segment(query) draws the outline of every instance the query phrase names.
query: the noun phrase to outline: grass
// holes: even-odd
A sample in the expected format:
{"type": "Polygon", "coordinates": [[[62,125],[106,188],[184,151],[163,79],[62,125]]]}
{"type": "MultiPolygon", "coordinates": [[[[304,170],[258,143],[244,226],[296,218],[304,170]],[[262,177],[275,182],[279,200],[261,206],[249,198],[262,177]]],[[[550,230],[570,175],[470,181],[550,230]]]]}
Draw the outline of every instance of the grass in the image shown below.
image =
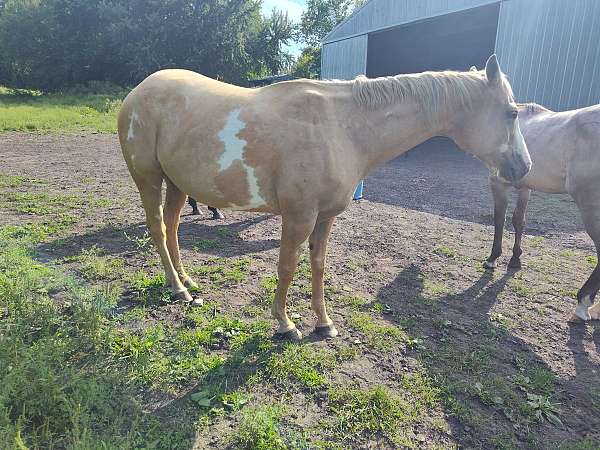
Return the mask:
{"type": "Polygon", "coordinates": [[[352,388],[330,389],[328,399],[328,406],[332,418],[328,425],[329,430],[336,438],[346,444],[361,442],[367,439],[374,440],[382,438],[390,444],[398,446],[414,447],[414,443],[409,435],[405,431],[418,417],[414,407],[407,400],[400,397],[383,386],[376,386],[367,390],[352,388]]]}
{"type": "Polygon", "coordinates": [[[95,91],[79,92],[75,91],[53,94],[44,94],[33,91],[17,91],[0,87],[0,132],[14,131],[29,132],[57,132],[68,133],[81,132],[116,133],[116,117],[122,100],[126,94],[125,90],[112,88],[95,91]]]}
{"type": "Polygon", "coordinates": [[[320,388],[327,384],[328,380],[324,372],[336,366],[336,356],[335,352],[329,349],[316,347],[312,345],[287,344],[281,353],[276,353],[272,355],[267,363],[265,375],[270,379],[275,381],[278,385],[287,390],[296,385],[312,390],[320,388]]]}
{"type": "MultiPolygon", "coordinates": [[[[573,410],[569,380],[560,380],[526,343],[519,343],[520,324],[507,303],[531,298],[536,292],[555,291],[539,284],[555,266],[545,266],[536,273],[525,270],[496,287],[500,296],[488,305],[485,285],[504,279],[502,271],[463,296],[458,290],[473,276],[457,248],[437,247],[434,260],[444,268],[411,266],[397,274],[397,283],[379,295],[370,283],[349,281],[341,270],[337,276],[350,285],[339,292],[328,286],[328,302],[342,335],[333,341],[313,342],[310,335],[301,343],[285,344],[272,340],[273,322],[268,308],[277,285],[276,275],[253,276],[265,262],[245,257],[211,258],[190,270],[200,283],[205,305],[195,309],[171,302],[149,235],[116,233],[125,244],[127,261],[98,246],[90,246],[69,257],[43,263],[35,259],[35,248],[41,244],[46,259],[53,254],[46,244],[69,232],[71,224],[85,216],[88,197],[80,191],[47,191],[43,182],[17,174],[0,174],[0,208],[12,211],[31,210],[7,216],[19,218],[21,226],[0,226],[0,444],[0,448],[191,448],[195,435],[197,448],[275,449],[426,448],[597,448],[597,442],[566,435],[561,423],[573,410]],[[224,292],[243,293],[247,283],[253,302],[230,304],[224,292]]],[[[307,321],[309,305],[310,265],[304,256],[291,291],[290,312],[307,321]]],[[[234,237],[227,227],[217,228],[215,240],[197,240],[194,247],[210,251],[221,237],[234,237]]],[[[589,270],[587,258],[554,252],[544,258],[572,258],[572,271],[589,270]]],[[[598,388],[589,384],[590,413],[600,411],[598,388]]],[[[373,271],[373,279],[386,283],[392,273],[373,271]]],[[[539,239],[539,253],[546,253],[549,244],[539,239]]]]}
{"type": "Polygon", "coordinates": [[[368,345],[373,347],[379,351],[386,352],[390,352],[396,350],[406,342],[407,334],[397,326],[389,324],[381,324],[374,319],[372,314],[364,312],[355,311],[350,313],[348,320],[348,325],[363,334],[368,345]]]}
{"type": "Polygon", "coordinates": [[[285,409],[279,405],[262,405],[246,409],[242,414],[239,425],[238,431],[232,441],[233,447],[242,450],[280,450],[307,449],[309,448],[299,432],[291,433],[287,430],[283,430],[282,421],[285,414],[285,409]]]}
{"type": "Polygon", "coordinates": [[[133,392],[122,382],[123,374],[110,363],[110,356],[105,352],[111,331],[107,314],[114,305],[113,299],[106,298],[101,290],[80,288],[75,281],[57,270],[36,262],[33,258],[32,247],[42,235],[33,227],[19,229],[2,227],[0,233],[0,307],[3,312],[3,319],[0,323],[0,360],[4,362],[0,367],[0,442],[20,448],[140,448],[154,442],[156,446],[182,445],[189,440],[189,431],[182,427],[172,427],[143,412],[133,392]],[[62,292],[69,300],[68,311],[53,299],[49,292],[62,292]]]}
{"type": "Polygon", "coordinates": [[[79,264],[78,271],[85,278],[90,281],[113,280],[121,278],[124,274],[124,260],[121,258],[103,255],[103,250],[96,246],[94,246],[89,249],[82,250],[80,254],[72,257],[66,258],[67,261],[72,261],[79,264]]]}

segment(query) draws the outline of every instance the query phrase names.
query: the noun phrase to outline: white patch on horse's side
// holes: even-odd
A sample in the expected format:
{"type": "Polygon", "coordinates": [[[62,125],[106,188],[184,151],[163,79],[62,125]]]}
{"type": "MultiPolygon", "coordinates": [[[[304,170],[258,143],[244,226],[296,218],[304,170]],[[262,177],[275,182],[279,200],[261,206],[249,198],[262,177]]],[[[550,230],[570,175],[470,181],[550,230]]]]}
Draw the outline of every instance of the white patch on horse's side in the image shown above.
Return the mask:
{"type": "Polygon", "coordinates": [[[245,205],[233,205],[233,209],[246,210],[261,207],[266,205],[265,201],[261,196],[254,168],[249,166],[244,162],[243,157],[244,150],[247,143],[245,140],[239,138],[238,134],[247,126],[239,117],[241,109],[237,108],[230,113],[224,128],[218,134],[219,139],[223,142],[225,151],[218,161],[220,171],[227,170],[235,161],[240,161],[245,171],[249,186],[250,202],[245,205]]]}
{"type": "Polygon", "coordinates": [[[135,110],[131,112],[130,119],[130,124],[128,130],[127,141],[131,140],[135,138],[134,131],[134,123],[138,121],[139,119],[139,115],[135,110]]]}

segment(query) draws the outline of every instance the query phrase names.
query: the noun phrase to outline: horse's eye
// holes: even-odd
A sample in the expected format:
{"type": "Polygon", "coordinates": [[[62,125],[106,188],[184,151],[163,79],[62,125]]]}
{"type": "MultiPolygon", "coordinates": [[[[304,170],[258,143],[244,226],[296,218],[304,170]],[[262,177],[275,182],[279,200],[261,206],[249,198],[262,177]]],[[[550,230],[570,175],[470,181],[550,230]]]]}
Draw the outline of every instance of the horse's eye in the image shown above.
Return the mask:
{"type": "Polygon", "coordinates": [[[518,111],[516,110],[514,110],[510,112],[510,115],[513,120],[516,120],[518,117],[518,111]]]}

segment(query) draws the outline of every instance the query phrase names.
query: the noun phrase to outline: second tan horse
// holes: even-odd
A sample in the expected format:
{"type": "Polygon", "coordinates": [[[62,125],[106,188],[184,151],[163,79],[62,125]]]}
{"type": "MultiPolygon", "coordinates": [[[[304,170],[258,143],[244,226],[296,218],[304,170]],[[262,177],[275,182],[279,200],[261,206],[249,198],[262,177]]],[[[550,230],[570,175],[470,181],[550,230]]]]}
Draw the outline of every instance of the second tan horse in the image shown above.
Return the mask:
{"type": "MultiPolygon", "coordinates": [[[[512,183],[493,174],[490,179],[494,202],[494,216],[495,228],[494,241],[491,254],[485,264],[486,268],[494,268],[502,251],[502,238],[508,201],[508,190],[512,187],[518,188],[518,201],[512,220],[515,231],[515,240],[509,268],[521,268],[521,244],[527,206],[532,189],[548,193],[569,193],[575,201],[580,212],[585,228],[595,245],[597,254],[600,260],[600,105],[564,112],[554,112],[535,104],[524,104],[519,106],[522,130],[533,161],[533,167],[530,173],[518,183],[512,183]]],[[[600,320],[600,301],[592,307],[595,298],[600,288],[600,265],[598,261],[594,270],[577,295],[578,305],[571,321],[600,320]]]]}
{"type": "Polygon", "coordinates": [[[173,295],[187,301],[193,301],[187,289],[196,286],[181,263],[177,234],[180,213],[187,195],[218,208],[274,213],[283,216],[278,269],[278,282],[272,312],[279,325],[277,333],[285,338],[297,339],[302,336],[286,313],[287,293],[297,265],[301,244],[309,239],[312,276],[312,308],[317,317],[316,332],[332,338],[337,331],[325,308],[323,280],[327,242],[335,217],[347,208],[357,183],[372,169],[433,136],[448,136],[465,150],[475,155],[506,179],[517,180],[529,171],[531,163],[518,123],[518,113],[509,84],[501,72],[496,57],[492,56],[482,72],[447,72],[404,75],[369,80],[363,77],[348,82],[290,81],[258,89],[247,89],[219,82],[189,71],[167,70],[151,75],[130,93],[124,102],[118,120],[119,136],[124,157],[142,199],[150,232],[158,249],[173,295]],[[163,210],[161,190],[164,181],[166,185],[166,198],[163,210]]]}

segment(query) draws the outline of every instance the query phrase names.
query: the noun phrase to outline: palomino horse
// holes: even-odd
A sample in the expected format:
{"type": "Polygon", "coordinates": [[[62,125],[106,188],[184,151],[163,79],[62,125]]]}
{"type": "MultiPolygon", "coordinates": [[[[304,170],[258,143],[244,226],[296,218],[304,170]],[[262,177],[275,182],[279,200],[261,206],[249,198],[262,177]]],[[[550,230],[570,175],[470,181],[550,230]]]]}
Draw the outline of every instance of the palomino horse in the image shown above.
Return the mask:
{"type": "Polygon", "coordinates": [[[509,85],[500,70],[496,57],[492,56],[483,72],[448,72],[405,75],[369,80],[362,76],[353,81],[290,81],[258,89],[235,87],[185,70],[165,70],[151,75],[130,93],[124,101],[118,120],[119,135],[124,157],[141,196],[150,232],[156,244],[174,297],[194,302],[187,289],[196,286],[181,263],[177,237],[180,212],[187,195],[215,207],[278,214],[283,217],[278,269],[278,281],[272,312],[279,324],[278,335],[297,340],[301,335],[286,313],[287,292],[298,262],[300,246],[308,237],[312,272],[312,308],[317,317],[316,330],[324,336],[336,336],[337,331],[327,313],[324,301],[323,277],[327,242],[335,217],[345,210],[359,181],[372,169],[433,136],[449,136],[461,147],[477,156],[507,179],[518,180],[529,171],[531,163],[517,120],[517,108],[509,85]],[[163,212],[161,190],[163,180],[166,184],[166,200],[163,212]]]}
{"type": "MultiPolygon", "coordinates": [[[[515,239],[512,258],[509,263],[509,268],[521,268],[521,242],[525,221],[525,216],[531,189],[549,193],[569,193],[577,204],[586,230],[596,246],[596,251],[600,260],[600,105],[564,112],[553,112],[539,105],[533,104],[519,105],[521,127],[534,164],[530,173],[518,183],[511,182],[495,175],[490,176],[491,185],[494,201],[494,216],[495,230],[493,247],[489,259],[484,263],[487,268],[496,268],[497,258],[502,254],[502,241],[505,218],[508,203],[507,191],[512,186],[518,189],[518,201],[512,220],[515,230],[515,239]]],[[[598,264],[577,295],[578,305],[572,320],[577,321],[583,320],[600,319],[600,302],[592,307],[596,295],[600,287],[600,264],[598,264]]]]}

